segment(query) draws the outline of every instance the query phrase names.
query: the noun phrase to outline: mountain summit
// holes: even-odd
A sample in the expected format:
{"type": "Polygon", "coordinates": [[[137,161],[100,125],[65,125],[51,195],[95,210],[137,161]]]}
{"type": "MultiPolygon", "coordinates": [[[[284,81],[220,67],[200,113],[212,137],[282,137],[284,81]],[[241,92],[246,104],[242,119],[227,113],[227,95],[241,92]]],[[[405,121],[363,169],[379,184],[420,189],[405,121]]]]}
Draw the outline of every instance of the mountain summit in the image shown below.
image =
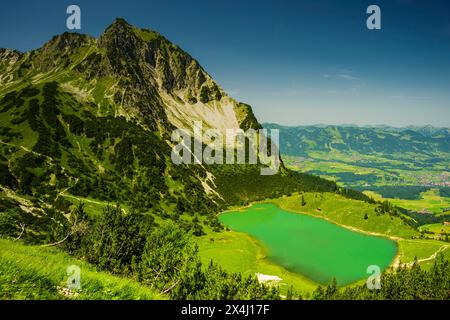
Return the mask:
{"type": "Polygon", "coordinates": [[[252,120],[251,126],[258,127],[250,108],[231,99],[191,56],[156,32],[145,29],[138,29],[119,17],[105,30],[99,39],[75,33],[66,33],[56,36],[41,48],[24,54],[7,50],[0,51],[1,91],[6,92],[19,81],[24,87],[26,83],[38,83],[53,78],[58,80],[67,92],[75,93],[84,99],[102,105],[100,112],[105,115],[110,114],[121,115],[138,120],[152,129],[166,127],[169,123],[177,127],[190,127],[193,120],[202,120],[208,127],[236,128],[245,121],[252,120]]]}

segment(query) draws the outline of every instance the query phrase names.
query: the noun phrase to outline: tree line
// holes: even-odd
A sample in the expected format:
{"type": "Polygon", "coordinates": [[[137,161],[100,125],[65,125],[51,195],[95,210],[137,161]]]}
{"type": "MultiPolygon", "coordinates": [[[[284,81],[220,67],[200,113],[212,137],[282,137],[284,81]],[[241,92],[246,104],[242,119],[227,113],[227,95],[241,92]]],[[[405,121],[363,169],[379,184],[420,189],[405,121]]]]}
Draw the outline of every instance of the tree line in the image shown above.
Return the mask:
{"type": "MultiPolygon", "coordinates": [[[[450,263],[442,254],[436,258],[434,263],[429,270],[423,269],[419,264],[416,259],[411,267],[404,265],[395,270],[387,270],[381,276],[381,289],[368,289],[366,284],[339,289],[335,280],[329,285],[325,287],[319,286],[313,293],[311,298],[315,300],[450,300],[450,263]]],[[[301,296],[290,293],[293,298],[302,298],[301,296]]]]}

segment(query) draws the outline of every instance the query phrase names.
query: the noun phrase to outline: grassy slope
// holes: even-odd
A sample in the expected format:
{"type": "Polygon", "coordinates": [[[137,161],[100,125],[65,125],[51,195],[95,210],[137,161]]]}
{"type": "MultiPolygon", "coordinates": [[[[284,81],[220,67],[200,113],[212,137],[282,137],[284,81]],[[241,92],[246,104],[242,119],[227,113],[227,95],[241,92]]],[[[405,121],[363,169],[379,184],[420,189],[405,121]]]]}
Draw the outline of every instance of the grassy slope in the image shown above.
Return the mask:
{"type": "Polygon", "coordinates": [[[33,246],[27,246],[17,242],[0,239],[0,299],[49,299],[53,300],[60,299],[159,299],[164,298],[147,287],[143,286],[132,280],[97,271],[94,267],[82,261],[73,258],[55,248],[45,248],[33,246]],[[81,268],[81,291],[76,293],[60,290],[65,287],[68,277],[66,273],[67,267],[75,264],[81,268]]]}
{"type": "MultiPolygon", "coordinates": [[[[421,263],[421,266],[427,269],[432,268],[430,267],[434,264],[434,260],[431,260],[421,263]]],[[[450,260],[450,248],[447,248],[446,250],[442,252],[444,259],[450,260]]]]}
{"type": "Polygon", "coordinates": [[[450,198],[440,196],[439,191],[435,189],[432,189],[421,193],[421,200],[389,199],[385,199],[380,195],[372,191],[365,191],[364,193],[373,198],[377,200],[387,200],[396,206],[404,208],[410,210],[417,211],[426,210],[432,213],[442,213],[442,208],[446,208],[450,207],[450,198]]]}
{"type": "Polygon", "coordinates": [[[376,233],[394,237],[409,238],[418,234],[416,231],[403,223],[401,219],[397,217],[391,217],[386,214],[378,216],[375,212],[376,206],[362,201],[351,200],[335,194],[327,193],[321,194],[305,193],[304,198],[307,205],[301,206],[299,195],[279,198],[273,201],[282,208],[290,211],[309,214],[326,219],[337,224],[354,228],[362,231],[376,233]],[[364,214],[368,214],[368,220],[364,219],[364,214]]]}
{"type": "Polygon", "coordinates": [[[449,245],[444,242],[432,240],[405,240],[407,239],[398,241],[399,247],[399,252],[400,258],[402,262],[413,262],[416,256],[418,260],[425,259],[429,258],[431,256],[437,251],[444,246],[449,245]]]}
{"type": "Polygon", "coordinates": [[[435,234],[439,234],[444,233],[450,234],[450,226],[448,225],[444,225],[441,223],[438,223],[434,224],[430,224],[421,226],[420,229],[425,231],[432,232],[435,234]]]}

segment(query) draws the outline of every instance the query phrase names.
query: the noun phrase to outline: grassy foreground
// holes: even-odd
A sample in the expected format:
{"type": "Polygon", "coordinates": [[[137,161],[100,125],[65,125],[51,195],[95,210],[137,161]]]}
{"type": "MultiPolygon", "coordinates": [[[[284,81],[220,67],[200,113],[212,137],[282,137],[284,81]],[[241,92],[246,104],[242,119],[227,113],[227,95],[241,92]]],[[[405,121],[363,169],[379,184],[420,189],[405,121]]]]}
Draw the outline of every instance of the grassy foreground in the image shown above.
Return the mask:
{"type": "Polygon", "coordinates": [[[100,299],[114,300],[137,299],[162,299],[163,297],[147,287],[139,284],[132,280],[97,271],[92,265],[73,258],[67,254],[55,248],[46,248],[26,245],[8,240],[0,239],[0,300],[26,300],[31,299],[50,300],[73,299],[100,299]],[[67,285],[68,276],[67,268],[73,265],[80,267],[81,290],[68,290],[67,285]]]}

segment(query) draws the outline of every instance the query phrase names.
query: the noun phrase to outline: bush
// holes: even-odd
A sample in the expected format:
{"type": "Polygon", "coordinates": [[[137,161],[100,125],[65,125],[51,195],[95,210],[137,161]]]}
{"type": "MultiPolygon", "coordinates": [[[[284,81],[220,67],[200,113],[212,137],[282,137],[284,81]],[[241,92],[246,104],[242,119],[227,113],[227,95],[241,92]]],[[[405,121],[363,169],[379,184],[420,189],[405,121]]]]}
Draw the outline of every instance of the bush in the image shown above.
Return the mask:
{"type": "Polygon", "coordinates": [[[149,216],[138,213],[133,209],[128,213],[124,213],[120,206],[108,206],[98,220],[94,222],[93,228],[88,240],[87,255],[89,262],[93,263],[103,269],[116,273],[130,274],[137,265],[139,264],[146,240],[151,228],[152,220],[149,216]]]}

